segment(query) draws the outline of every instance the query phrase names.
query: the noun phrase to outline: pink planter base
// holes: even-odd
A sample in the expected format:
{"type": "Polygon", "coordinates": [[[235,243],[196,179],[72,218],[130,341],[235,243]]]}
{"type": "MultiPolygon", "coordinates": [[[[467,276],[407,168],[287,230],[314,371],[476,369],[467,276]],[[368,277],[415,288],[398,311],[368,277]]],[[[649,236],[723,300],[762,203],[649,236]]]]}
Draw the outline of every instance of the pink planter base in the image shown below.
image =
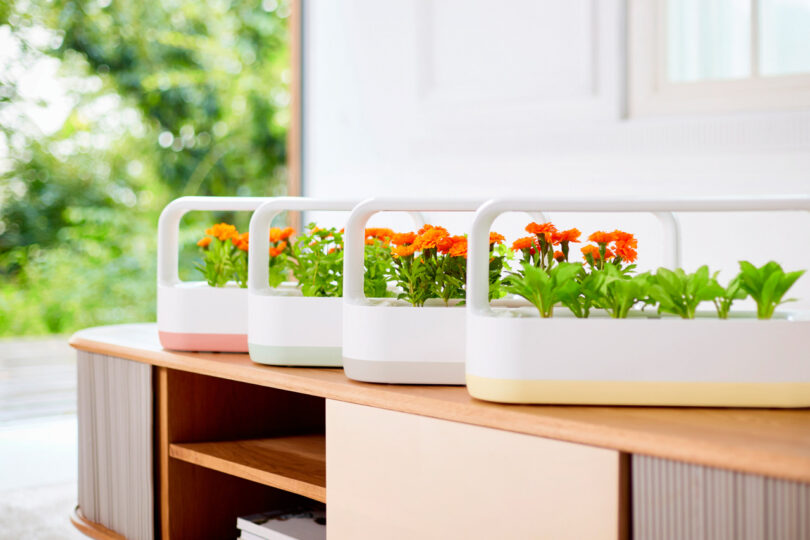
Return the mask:
{"type": "Polygon", "coordinates": [[[247,334],[214,334],[192,333],[180,333],[159,331],[159,337],[161,345],[166,349],[191,352],[226,352],[247,353],[248,349],[247,334]]]}

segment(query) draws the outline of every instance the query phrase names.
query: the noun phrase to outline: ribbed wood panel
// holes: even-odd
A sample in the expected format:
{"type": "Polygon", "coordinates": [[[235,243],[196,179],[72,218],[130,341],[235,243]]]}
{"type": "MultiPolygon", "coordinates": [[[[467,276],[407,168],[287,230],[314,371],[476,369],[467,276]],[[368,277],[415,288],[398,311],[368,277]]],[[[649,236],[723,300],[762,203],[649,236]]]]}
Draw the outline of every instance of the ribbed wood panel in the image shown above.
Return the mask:
{"type": "Polygon", "coordinates": [[[154,539],[152,404],[152,389],[151,366],[145,364],[103,355],[79,351],[78,356],[79,491],[78,495],[79,507],[88,520],[102,525],[132,540],[150,540],[154,539]]]}
{"type": "Polygon", "coordinates": [[[694,540],[795,540],[810,539],[810,484],[806,484],[638,455],[632,455],[632,491],[633,537],[638,540],[679,540],[688,538],[694,540]]]}

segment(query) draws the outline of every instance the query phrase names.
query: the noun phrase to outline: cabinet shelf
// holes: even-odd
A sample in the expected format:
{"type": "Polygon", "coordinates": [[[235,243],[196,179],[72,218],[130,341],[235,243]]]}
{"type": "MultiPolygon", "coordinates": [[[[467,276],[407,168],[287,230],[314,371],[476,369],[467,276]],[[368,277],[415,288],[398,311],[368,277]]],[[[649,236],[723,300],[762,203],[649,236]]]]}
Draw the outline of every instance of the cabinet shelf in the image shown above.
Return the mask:
{"type": "Polygon", "coordinates": [[[325,436],[321,434],[302,435],[217,442],[175,443],[170,445],[170,456],[176,459],[300,495],[322,502],[326,502],[326,477],[325,436]]]}

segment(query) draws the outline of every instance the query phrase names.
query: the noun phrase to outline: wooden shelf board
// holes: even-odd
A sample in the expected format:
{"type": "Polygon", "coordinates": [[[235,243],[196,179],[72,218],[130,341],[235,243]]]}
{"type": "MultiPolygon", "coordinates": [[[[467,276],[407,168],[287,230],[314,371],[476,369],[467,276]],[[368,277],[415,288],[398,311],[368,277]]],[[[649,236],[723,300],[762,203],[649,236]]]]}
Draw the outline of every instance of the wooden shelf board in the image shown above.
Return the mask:
{"type": "Polygon", "coordinates": [[[92,328],[78,332],[70,341],[74,348],[180,370],[347,402],[515,432],[727,469],[806,482],[810,482],[810,409],[775,410],[768,409],[559,406],[504,405],[475,400],[462,387],[368,384],[349,380],[341,369],[285,368],[257,365],[245,354],[189,353],[162,350],[154,323],[92,328]]]}
{"type": "Polygon", "coordinates": [[[177,443],[171,444],[169,454],[173,458],[307,497],[322,502],[326,501],[326,475],[325,438],[323,434],[311,434],[270,438],[215,442],[177,443]]]}

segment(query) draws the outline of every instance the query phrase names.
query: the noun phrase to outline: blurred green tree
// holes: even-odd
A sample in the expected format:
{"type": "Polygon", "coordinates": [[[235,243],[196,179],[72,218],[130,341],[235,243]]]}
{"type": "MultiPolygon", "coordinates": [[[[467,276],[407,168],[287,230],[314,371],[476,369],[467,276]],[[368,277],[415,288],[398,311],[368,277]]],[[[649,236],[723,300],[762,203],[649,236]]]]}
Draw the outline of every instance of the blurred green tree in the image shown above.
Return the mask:
{"type": "MultiPolygon", "coordinates": [[[[43,1],[7,0],[0,4],[0,281],[0,335],[65,332],[89,325],[154,319],[155,226],[160,209],[172,198],[183,195],[262,195],[283,193],[288,94],[287,3],[269,0],[259,3],[222,0],[174,0],[131,2],[60,0],[43,1]]],[[[196,236],[203,222],[191,216],[198,230],[184,233],[186,239],[196,236]]]]}

